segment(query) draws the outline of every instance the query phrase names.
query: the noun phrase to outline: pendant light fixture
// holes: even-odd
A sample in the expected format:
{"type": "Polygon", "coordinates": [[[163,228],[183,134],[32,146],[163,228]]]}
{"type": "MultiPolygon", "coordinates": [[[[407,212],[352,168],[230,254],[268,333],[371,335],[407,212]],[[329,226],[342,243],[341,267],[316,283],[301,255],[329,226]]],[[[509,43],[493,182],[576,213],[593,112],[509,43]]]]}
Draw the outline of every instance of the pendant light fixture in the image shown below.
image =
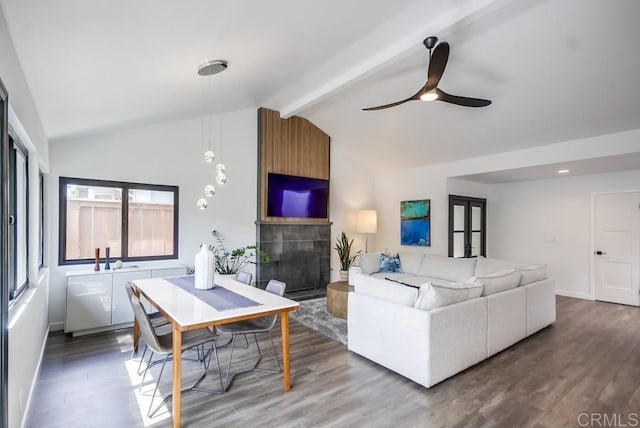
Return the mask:
{"type": "MultiPolygon", "coordinates": [[[[203,188],[201,197],[197,201],[197,207],[201,210],[207,209],[208,203],[207,198],[212,198],[215,194],[216,190],[211,181],[211,165],[214,161],[216,156],[212,146],[213,133],[211,123],[212,108],[210,104],[207,110],[207,114],[205,119],[207,130],[205,137],[207,140],[207,147],[204,153],[204,162],[208,178],[207,183],[203,188]]],[[[208,78],[208,82],[207,95],[212,99],[211,90],[211,76],[218,74],[227,69],[229,63],[225,60],[220,59],[205,62],[198,67],[198,75],[203,76],[208,78]]],[[[216,174],[216,182],[221,185],[227,182],[226,172],[226,168],[223,164],[219,163],[215,166],[216,174]]]]}

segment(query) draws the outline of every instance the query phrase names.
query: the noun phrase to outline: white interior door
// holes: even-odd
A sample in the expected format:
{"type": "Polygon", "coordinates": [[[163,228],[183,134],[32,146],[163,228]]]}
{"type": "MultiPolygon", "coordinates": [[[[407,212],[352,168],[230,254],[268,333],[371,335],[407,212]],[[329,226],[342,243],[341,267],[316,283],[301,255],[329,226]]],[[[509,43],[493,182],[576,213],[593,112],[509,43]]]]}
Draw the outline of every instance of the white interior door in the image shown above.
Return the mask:
{"type": "Polygon", "coordinates": [[[595,299],[603,301],[640,306],[640,192],[630,192],[628,193],[595,194],[594,244],[595,299]]]}

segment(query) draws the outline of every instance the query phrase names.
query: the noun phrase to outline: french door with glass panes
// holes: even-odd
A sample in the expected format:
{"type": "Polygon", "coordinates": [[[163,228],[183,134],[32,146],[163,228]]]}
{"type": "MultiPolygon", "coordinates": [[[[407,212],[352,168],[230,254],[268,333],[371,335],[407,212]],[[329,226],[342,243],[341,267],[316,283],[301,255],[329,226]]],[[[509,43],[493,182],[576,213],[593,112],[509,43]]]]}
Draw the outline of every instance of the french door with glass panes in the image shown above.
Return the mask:
{"type": "Polygon", "coordinates": [[[450,257],[475,257],[479,255],[486,256],[486,199],[453,195],[449,195],[449,249],[448,253],[450,257]]]}

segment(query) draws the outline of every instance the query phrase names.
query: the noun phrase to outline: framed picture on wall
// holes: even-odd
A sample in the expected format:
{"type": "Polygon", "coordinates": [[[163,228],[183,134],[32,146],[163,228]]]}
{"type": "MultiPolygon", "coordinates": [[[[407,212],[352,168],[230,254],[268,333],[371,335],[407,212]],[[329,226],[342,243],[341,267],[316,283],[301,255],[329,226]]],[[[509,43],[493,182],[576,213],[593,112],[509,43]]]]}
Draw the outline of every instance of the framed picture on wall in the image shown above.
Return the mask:
{"type": "Polygon", "coordinates": [[[422,246],[430,246],[430,199],[423,200],[401,201],[401,220],[401,245],[422,246]]]}

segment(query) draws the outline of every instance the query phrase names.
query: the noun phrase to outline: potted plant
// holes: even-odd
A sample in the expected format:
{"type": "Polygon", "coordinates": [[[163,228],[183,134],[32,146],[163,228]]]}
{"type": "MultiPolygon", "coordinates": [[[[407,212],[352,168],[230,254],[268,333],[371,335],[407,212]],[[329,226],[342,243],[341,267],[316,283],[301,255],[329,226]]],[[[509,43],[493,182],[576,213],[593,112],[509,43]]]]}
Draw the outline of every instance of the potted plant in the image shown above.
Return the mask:
{"type": "Polygon", "coordinates": [[[344,231],[342,231],[341,235],[336,239],[336,243],[335,250],[337,251],[340,263],[340,280],[348,280],[348,271],[350,267],[355,260],[358,255],[359,255],[360,251],[357,252],[353,255],[351,255],[351,251],[353,243],[353,238],[349,241],[344,231]]]}
{"type": "Polygon", "coordinates": [[[255,264],[258,256],[266,264],[270,263],[270,257],[268,253],[262,250],[256,245],[250,245],[230,250],[227,249],[223,237],[219,231],[213,229],[212,233],[216,242],[208,247],[215,253],[215,264],[216,272],[220,274],[235,274],[249,264],[255,264]]]}

